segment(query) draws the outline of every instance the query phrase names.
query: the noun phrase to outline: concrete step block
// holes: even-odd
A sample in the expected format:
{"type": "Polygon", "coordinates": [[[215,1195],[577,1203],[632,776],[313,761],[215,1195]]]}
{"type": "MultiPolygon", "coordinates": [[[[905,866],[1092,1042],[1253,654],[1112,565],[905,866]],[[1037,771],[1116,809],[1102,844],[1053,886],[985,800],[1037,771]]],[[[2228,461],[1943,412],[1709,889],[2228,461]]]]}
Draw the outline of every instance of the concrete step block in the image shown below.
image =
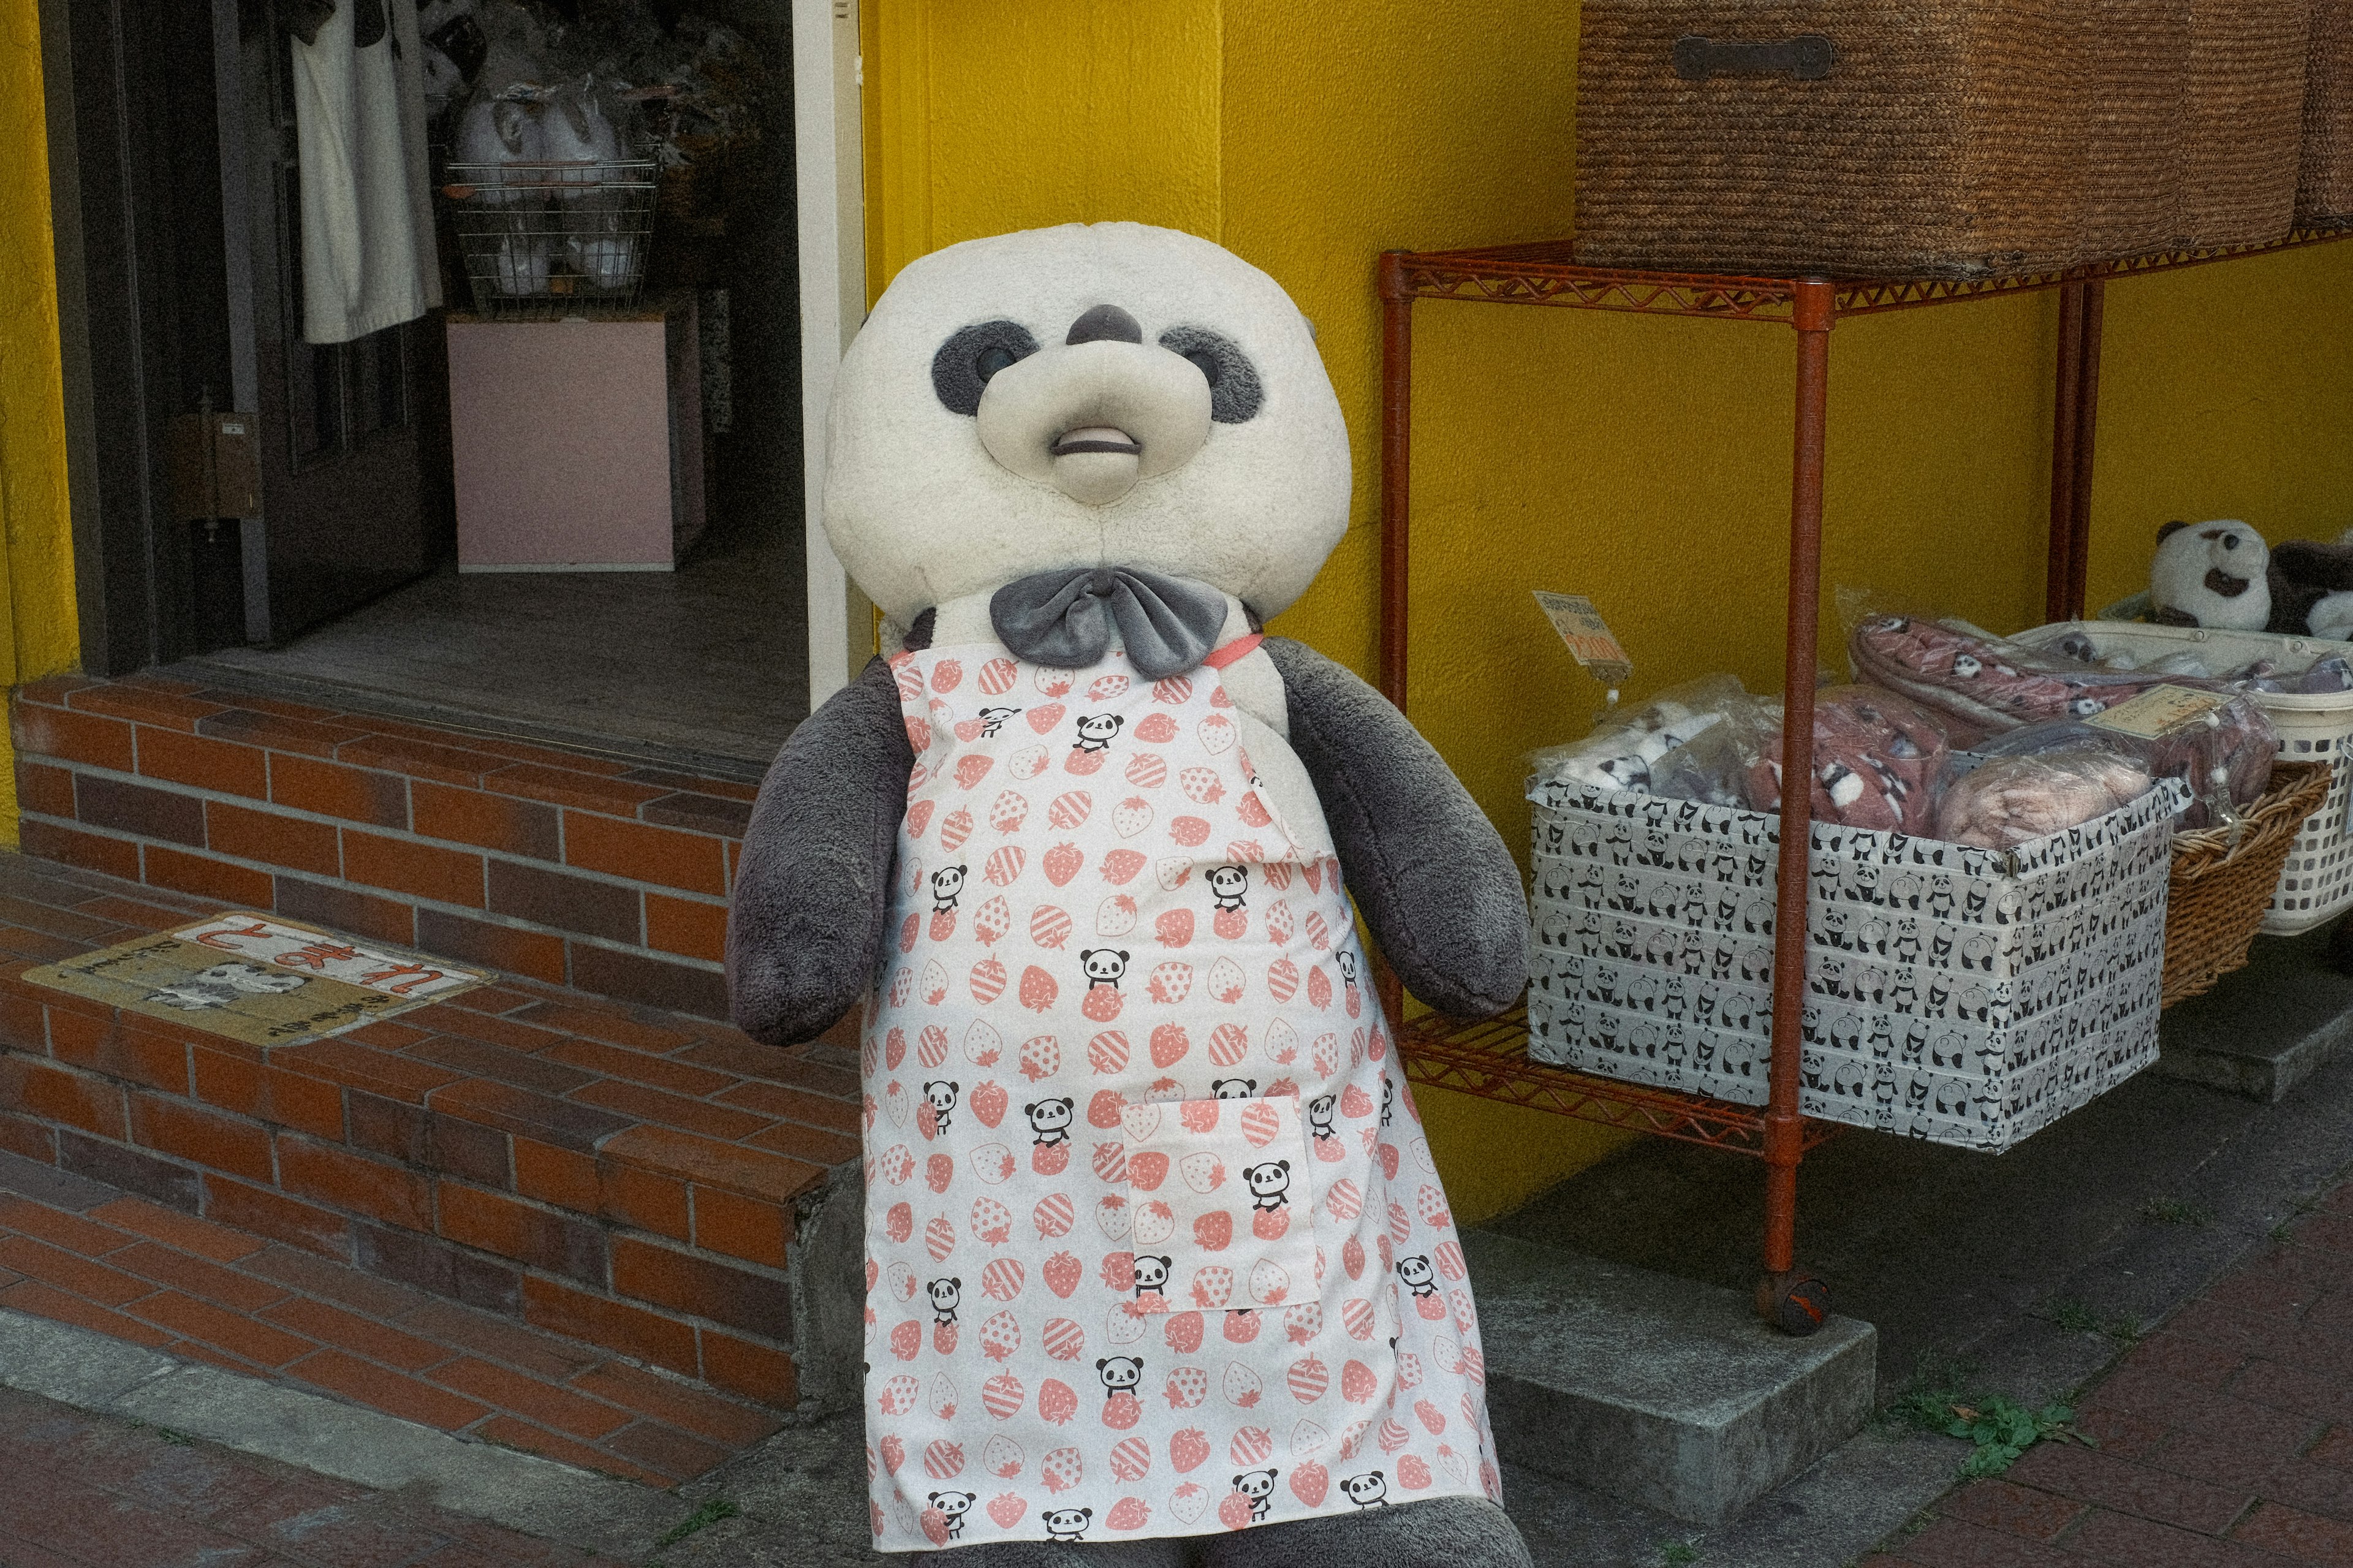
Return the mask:
{"type": "Polygon", "coordinates": [[[2168,1008],[2161,1020],[2158,1071],[2265,1103],[2276,1102],[2298,1082],[2338,1055],[2353,1038],[2353,977],[2338,972],[2329,961],[2330,926],[2291,937],[2256,936],[2245,967],[2221,978],[2211,990],[2168,1008]]]}
{"type": "Polygon", "coordinates": [[[1489,1233],[1471,1230],[1462,1237],[1478,1303],[1495,1440],[1502,1458],[1700,1524],[1720,1525],[1862,1428],[1873,1405],[1876,1335],[1871,1324],[1833,1315],[1813,1337],[1792,1339],[1761,1323],[1743,1294],[1489,1233]]]}

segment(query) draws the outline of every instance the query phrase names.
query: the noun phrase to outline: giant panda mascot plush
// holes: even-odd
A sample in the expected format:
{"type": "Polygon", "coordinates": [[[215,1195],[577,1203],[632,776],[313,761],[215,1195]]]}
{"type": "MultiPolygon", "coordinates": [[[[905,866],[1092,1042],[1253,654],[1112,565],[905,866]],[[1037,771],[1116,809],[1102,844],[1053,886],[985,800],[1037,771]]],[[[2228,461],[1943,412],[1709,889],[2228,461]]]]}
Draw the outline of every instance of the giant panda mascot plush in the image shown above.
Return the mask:
{"type": "Polygon", "coordinates": [[[1525,984],[1525,901],[1500,838],[1427,743],[1369,687],[1303,646],[1259,630],[1305,590],[1346,526],[1351,470],[1345,425],[1304,318],[1272,279],[1210,242],[1158,228],[1107,223],[957,244],[910,265],[884,294],[842,362],[832,406],[824,524],[846,568],[907,637],[799,727],[765,779],[746,840],[727,947],[735,1017],[753,1037],[779,1045],[813,1037],[863,1004],[867,1425],[875,1545],[986,1564],[1525,1564],[1526,1551],[1501,1509],[1477,1320],[1458,1238],[1356,932],[1350,900],[1408,986],[1445,1012],[1483,1016],[1514,1004],[1525,984]]]}

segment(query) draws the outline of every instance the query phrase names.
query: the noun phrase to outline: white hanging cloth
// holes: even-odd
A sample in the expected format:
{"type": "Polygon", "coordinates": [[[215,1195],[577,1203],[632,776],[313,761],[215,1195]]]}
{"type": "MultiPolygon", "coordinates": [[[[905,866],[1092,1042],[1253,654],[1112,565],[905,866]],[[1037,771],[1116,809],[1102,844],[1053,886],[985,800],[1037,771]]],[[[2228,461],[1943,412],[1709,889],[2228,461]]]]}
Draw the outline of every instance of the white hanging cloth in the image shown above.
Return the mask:
{"type": "Polygon", "coordinates": [[[422,50],[414,0],[336,0],[333,15],[318,28],[311,43],[291,38],[301,174],[304,338],[314,344],[343,342],[416,318],[441,302],[423,99],[422,50]]]}

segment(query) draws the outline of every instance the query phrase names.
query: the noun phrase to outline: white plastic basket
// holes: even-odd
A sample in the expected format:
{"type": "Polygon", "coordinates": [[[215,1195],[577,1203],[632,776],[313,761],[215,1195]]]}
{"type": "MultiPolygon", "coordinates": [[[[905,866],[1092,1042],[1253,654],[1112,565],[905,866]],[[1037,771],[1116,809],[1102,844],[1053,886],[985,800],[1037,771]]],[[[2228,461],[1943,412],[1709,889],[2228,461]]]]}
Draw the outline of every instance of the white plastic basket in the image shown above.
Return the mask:
{"type": "MultiPolygon", "coordinates": [[[[2264,933],[2292,935],[2323,924],[2353,906],[2353,839],[2348,837],[2348,794],[2353,794],[2353,766],[2337,766],[2353,742],[2353,690],[2326,695],[2250,693],[2280,733],[2280,756],[2288,761],[2330,763],[2335,776],[2324,804],[2307,819],[2292,851],[2262,925],[2264,933]]],[[[2077,632],[2089,636],[2097,653],[2126,652],[2142,663],[2194,647],[2210,667],[2221,671],[2268,658],[2293,673],[2331,655],[2353,658],[2353,643],[2282,635],[2101,620],[2061,623],[2021,633],[2014,641],[2039,647],[2077,632]]]]}

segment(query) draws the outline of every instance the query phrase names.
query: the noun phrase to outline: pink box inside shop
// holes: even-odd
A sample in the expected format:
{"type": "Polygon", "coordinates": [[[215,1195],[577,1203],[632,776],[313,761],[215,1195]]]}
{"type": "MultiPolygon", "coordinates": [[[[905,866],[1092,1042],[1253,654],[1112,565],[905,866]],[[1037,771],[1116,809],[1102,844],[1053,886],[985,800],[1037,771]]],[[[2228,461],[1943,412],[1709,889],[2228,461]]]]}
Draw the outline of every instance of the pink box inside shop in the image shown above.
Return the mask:
{"type": "Polygon", "coordinates": [[[453,314],[448,328],[459,566],[465,571],[669,570],[702,528],[704,494],[700,373],[692,299],[687,296],[622,316],[590,320],[500,321],[453,314]]]}

